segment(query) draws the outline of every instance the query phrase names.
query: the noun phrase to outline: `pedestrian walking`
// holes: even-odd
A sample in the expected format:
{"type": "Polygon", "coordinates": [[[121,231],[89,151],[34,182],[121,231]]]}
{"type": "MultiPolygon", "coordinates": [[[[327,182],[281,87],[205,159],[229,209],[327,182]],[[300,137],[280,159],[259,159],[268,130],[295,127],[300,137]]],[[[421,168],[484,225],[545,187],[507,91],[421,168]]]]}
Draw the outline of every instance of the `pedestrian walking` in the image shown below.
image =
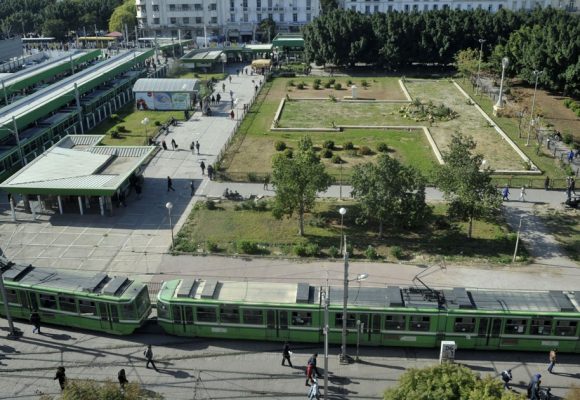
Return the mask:
{"type": "Polygon", "coordinates": [[[525,202],[526,190],[525,186],[522,186],[520,192],[519,201],[525,202]]]}
{"type": "Polygon", "coordinates": [[[194,180],[191,180],[190,185],[191,191],[191,195],[192,197],[195,193],[195,185],[194,180]]]}
{"type": "Polygon", "coordinates": [[[175,151],[178,146],[175,140],[173,138],[171,141],[172,149],[175,151]]]}
{"type": "Polygon", "coordinates": [[[292,369],[293,367],[291,360],[291,356],[290,347],[288,342],[285,342],[284,346],[283,347],[283,357],[281,365],[284,366],[285,366],[285,362],[288,361],[288,364],[292,369]]]}
{"type": "Polygon", "coordinates": [[[149,346],[144,350],[144,355],[147,361],[146,366],[147,369],[149,369],[149,365],[151,364],[156,372],[158,370],[153,360],[153,354],[152,350],[151,345],[147,345],[149,346]]]}
{"type": "Polygon", "coordinates": [[[533,376],[527,388],[527,397],[533,400],[539,400],[539,390],[541,382],[541,374],[538,373],[533,376]]]}
{"type": "Polygon", "coordinates": [[[61,389],[61,391],[64,390],[66,384],[66,380],[65,367],[61,366],[58,366],[56,374],[53,380],[58,380],[59,385],[61,389]]]}
{"type": "Polygon", "coordinates": [[[192,155],[195,155],[195,141],[192,141],[190,145],[190,149],[192,153],[192,155]]]}
{"type": "Polygon", "coordinates": [[[40,316],[37,310],[33,310],[31,313],[30,317],[30,321],[31,323],[34,327],[32,332],[35,333],[41,334],[40,328],[41,330],[41,328],[40,324],[41,320],[40,316]]]}
{"type": "Polygon", "coordinates": [[[258,85],[255,85],[255,93],[257,93],[258,89],[258,85]]]}
{"type": "Polygon", "coordinates": [[[318,380],[315,378],[314,377],[312,385],[309,390],[308,395],[308,399],[311,400],[312,400],[316,399],[317,400],[321,397],[319,389],[318,380]]]}
{"type": "Polygon", "coordinates": [[[221,95],[218,93],[216,97],[216,103],[219,104],[221,100],[221,95]]]}
{"type": "Polygon", "coordinates": [[[502,379],[504,383],[504,388],[507,390],[511,390],[510,385],[509,387],[509,382],[513,379],[511,369],[507,370],[502,371],[501,376],[502,379]]]}
{"type": "Polygon", "coordinates": [[[233,101],[233,93],[234,95],[233,90],[231,90],[229,91],[230,97],[233,101]]]}
{"type": "Polygon", "coordinates": [[[233,109],[230,111],[230,118],[233,120],[235,117],[235,113],[233,109]]]}
{"type": "Polygon", "coordinates": [[[556,364],[557,350],[558,349],[552,349],[549,353],[549,365],[547,369],[550,374],[553,374],[553,369],[556,364]]]}
{"type": "Polygon", "coordinates": [[[168,175],[167,177],[167,189],[168,193],[170,191],[175,191],[175,189],[174,189],[172,184],[172,180],[168,175]]]}
{"type": "Polygon", "coordinates": [[[211,182],[212,179],[213,181],[213,174],[214,170],[212,165],[210,163],[207,167],[208,176],[211,182]]]}
{"type": "Polygon", "coordinates": [[[118,373],[118,379],[121,389],[124,389],[125,386],[128,382],[126,375],[125,369],[121,369],[118,373]]]}
{"type": "Polygon", "coordinates": [[[313,383],[314,381],[314,377],[320,375],[317,369],[317,361],[318,353],[314,353],[309,359],[307,363],[306,375],[307,375],[306,379],[305,386],[309,386],[309,381],[313,383]]]}
{"type": "Polygon", "coordinates": [[[165,140],[163,140],[162,143],[163,150],[167,150],[168,148],[165,140]]]}
{"type": "Polygon", "coordinates": [[[571,177],[570,180],[570,192],[575,196],[576,196],[575,189],[575,178],[571,177]]]}
{"type": "Polygon", "coordinates": [[[508,187],[507,183],[502,192],[504,202],[505,201],[509,201],[509,195],[510,193],[509,189],[509,185],[508,187]]]}
{"type": "Polygon", "coordinates": [[[549,176],[546,176],[544,183],[545,190],[547,191],[549,190],[550,180],[549,176]]]}
{"type": "Polygon", "coordinates": [[[211,104],[214,104],[215,102],[215,97],[213,94],[211,97],[211,104]]]}
{"type": "Polygon", "coordinates": [[[270,180],[270,175],[268,174],[264,177],[263,188],[264,190],[268,190],[268,188],[270,180]]]}
{"type": "MultiPolygon", "coordinates": [[[[232,80],[232,76],[231,75],[227,78],[229,78],[229,82],[231,85],[232,80]]],[[[224,88],[224,92],[225,90],[225,84],[223,86],[224,88]]]]}
{"type": "Polygon", "coordinates": [[[205,175],[205,169],[206,167],[204,161],[201,161],[200,166],[200,167],[202,171],[202,175],[205,175]]]}
{"type": "Polygon", "coordinates": [[[135,187],[135,191],[137,195],[137,198],[140,199],[141,199],[142,189],[141,185],[139,184],[138,183],[135,187]]]}
{"type": "Polygon", "coordinates": [[[199,141],[196,141],[195,145],[197,152],[198,156],[200,153],[200,146],[199,141]]]}
{"type": "Polygon", "coordinates": [[[572,162],[574,158],[574,151],[572,150],[571,149],[568,155],[568,159],[569,163],[573,163],[572,162]]]}
{"type": "Polygon", "coordinates": [[[222,92],[225,93],[226,84],[224,83],[222,83],[222,92]]]}

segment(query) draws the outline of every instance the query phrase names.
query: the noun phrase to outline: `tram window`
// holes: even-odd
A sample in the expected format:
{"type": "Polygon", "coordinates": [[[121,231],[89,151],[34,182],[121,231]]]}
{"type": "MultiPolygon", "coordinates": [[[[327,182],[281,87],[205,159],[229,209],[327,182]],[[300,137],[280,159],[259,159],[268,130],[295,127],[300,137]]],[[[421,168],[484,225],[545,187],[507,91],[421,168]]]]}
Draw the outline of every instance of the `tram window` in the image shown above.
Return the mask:
{"type": "Polygon", "coordinates": [[[136,319],[135,311],[135,307],[133,303],[126,303],[124,304],[120,304],[120,311],[121,311],[120,315],[121,319],[132,320],[136,319]]]}
{"type": "Polygon", "coordinates": [[[479,321],[479,325],[478,332],[479,335],[486,335],[487,331],[488,321],[488,319],[481,318],[479,321]]]}
{"type": "Polygon", "coordinates": [[[222,305],[220,308],[220,321],[224,323],[240,323],[239,309],[238,306],[226,305],[222,305]]]}
{"type": "Polygon", "coordinates": [[[292,326],[311,326],[312,324],[312,315],[310,312],[300,311],[293,311],[292,313],[292,317],[291,322],[292,326]]]}
{"type": "MultiPolygon", "coordinates": [[[[351,313],[347,313],[347,328],[356,328],[356,314],[351,313]]],[[[343,313],[336,313],[335,316],[335,327],[342,327],[342,322],[343,324],[342,317],[343,313]]]]}
{"type": "Polygon", "coordinates": [[[527,320],[523,319],[507,319],[505,326],[505,328],[504,333],[509,334],[525,334],[526,328],[527,320]]]}
{"type": "Polygon", "coordinates": [[[149,294],[146,287],[145,289],[145,286],[136,298],[135,302],[137,309],[137,315],[140,317],[146,313],[149,308],[150,304],[149,294]]]}
{"type": "Polygon", "coordinates": [[[577,328],[577,321],[571,321],[564,320],[560,321],[556,321],[555,335],[560,336],[575,336],[577,328]]]}
{"type": "Polygon", "coordinates": [[[59,307],[61,311],[72,312],[77,313],[77,309],[76,302],[74,297],[66,296],[58,296],[59,306],[59,307]]]}
{"type": "Polygon", "coordinates": [[[163,319],[168,319],[169,317],[169,308],[167,304],[162,302],[159,302],[158,300],[157,307],[157,312],[158,318],[163,319]]]}
{"type": "Polygon", "coordinates": [[[475,331],[475,318],[471,317],[459,317],[455,319],[454,328],[454,332],[471,333],[475,331]]]}
{"type": "Polygon", "coordinates": [[[197,307],[196,310],[197,321],[204,322],[217,322],[216,308],[204,307],[197,307]]]}
{"type": "Polygon", "coordinates": [[[87,300],[79,300],[79,310],[81,314],[88,315],[97,315],[96,305],[95,302],[87,300]]]}
{"type": "Polygon", "coordinates": [[[535,335],[551,335],[552,325],[552,319],[548,318],[543,318],[539,319],[532,319],[531,324],[530,330],[530,334],[535,335]]]}
{"type": "Polygon", "coordinates": [[[40,294],[39,299],[40,297],[40,307],[43,308],[52,309],[56,309],[56,296],[47,294],[40,294]]]}
{"type": "Polygon", "coordinates": [[[262,310],[250,309],[244,309],[243,311],[242,309],[243,322],[246,324],[252,324],[259,325],[263,324],[263,312],[262,310]]]}
{"type": "Polygon", "coordinates": [[[184,305],[185,315],[185,322],[188,323],[193,323],[193,307],[185,306],[184,305]]]}
{"type": "Polygon", "coordinates": [[[403,315],[386,315],[385,318],[385,330],[405,330],[405,316],[403,315]]]}
{"type": "Polygon", "coordinates": [[[20,304],[19,299],[18,301],[17,291],[14,289],[6,289],[6,292],[9,305],[10,304],[20,304]]]}
{"type": "Polygon", "coordinates": [[[409,329],[412,331],[428,331],[430,328],[430,317],[428,316],[411,316],[410,318],[409,329]]]}

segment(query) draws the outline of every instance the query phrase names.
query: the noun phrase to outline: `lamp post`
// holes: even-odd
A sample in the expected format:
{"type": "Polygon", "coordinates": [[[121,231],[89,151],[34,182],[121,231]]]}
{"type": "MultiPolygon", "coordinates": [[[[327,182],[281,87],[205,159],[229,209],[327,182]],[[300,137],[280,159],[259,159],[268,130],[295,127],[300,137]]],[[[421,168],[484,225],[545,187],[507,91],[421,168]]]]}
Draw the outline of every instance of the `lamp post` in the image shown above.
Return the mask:
{"type": "Polygon", "coordinates": [[[147,130],[147,126],[150,122],[149,118],[145,117],[141,122],[141,124],[145,127],[145,131],[146,143],[144,144],[148,145],[149,141],[148,133],[147,130]]]}
{"type": "Polygon", "coordinates": [[[346,213],[347,212],[346,208],[342,207],[339,210],[339,212],[341,216],[341,223],[340,242],[340,251],[343,252],[343,224],[344,216],[346,213]]]}
{"type": "Polygon", "coordinates": [[[479,90],[480,84],[480,72],[481,68],[482,56],[483,44],[487,41],[484,39],[479,39],[480,46],[480,50],[478,66],[476,91],[475,94],[477,95],[479,90]]]}
{"type": "Polygon", "coordinates": [[[174,239],[173,226],[172,222],[171,211],[173,207],[173,205],[171,202],[167,202],[166,205],[167,211],[168,209],[169,222],[171,230],[172,247],[172,251],[174,248],[174,239]]]}
{"type": "Polygon", "coordinates": [[[531,111],[530,124],[527,137],[526,146],[529,146],[530,137],[530,133],[532,128],[534,125],[534,116],[535,104],[536,96],[538,81],[539,76],[542,74],[542,71],[535,70],[534,69],[533,74],[535,77],[535,81],[534,92],[531,111]]]}
{"type": "Polygon", "coordinates": [[[499,110],[503,109],[503,85],[505,73],[505,69],[508,67],[509,63],[509,59],[507,57],[503,57],[505,58],[502,58],[502,71],[500,85],[499,93],[499,97],[497,103],[493,106],[494,115],[497,116],[499,110]]]}
{"type": "Polygon", "coordinates": [[[328,344],[329,322],[329,292],[328,279],[323,293],[324,309],[324,398],[327,399],[328,397],[328,344]]]}

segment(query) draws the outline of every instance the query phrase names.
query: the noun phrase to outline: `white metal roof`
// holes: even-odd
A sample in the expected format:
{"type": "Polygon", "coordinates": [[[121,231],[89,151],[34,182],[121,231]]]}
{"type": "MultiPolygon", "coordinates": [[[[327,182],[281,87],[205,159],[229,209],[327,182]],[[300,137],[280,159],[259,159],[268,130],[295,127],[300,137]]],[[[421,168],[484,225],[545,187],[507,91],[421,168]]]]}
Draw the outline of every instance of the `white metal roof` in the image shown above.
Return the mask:
{"type": "Polygon", "coordinates": [[[136,81],[133,87],[133,92],[194,92],[199,90],[199,80],[195,79],[151,79],[143,78],[136,81]]]}

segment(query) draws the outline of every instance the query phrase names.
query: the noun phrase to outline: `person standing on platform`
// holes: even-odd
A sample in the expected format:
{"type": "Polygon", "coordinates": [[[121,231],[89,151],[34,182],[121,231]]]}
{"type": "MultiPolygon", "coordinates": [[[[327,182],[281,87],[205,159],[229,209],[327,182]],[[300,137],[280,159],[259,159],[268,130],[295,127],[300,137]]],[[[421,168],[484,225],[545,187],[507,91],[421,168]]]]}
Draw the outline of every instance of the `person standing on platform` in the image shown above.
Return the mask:
{"type": "Polygon", "coordinates": [[[172,184],[172,180],[168,175],[167,180],[167,189],[168,193],[170,191],[175,191],[175,189],[174,189],[172,184]]]}
{"type": "Polygon", "coordinates": [[[289,344],[290,343],[286,342],[285,343],[283,347],[283,359],[281,365],[285,367],[285,363],[287,360],[289,365],[292,369],[293,367],[293,366],[291,362],[291,354],[289,344]]]}

